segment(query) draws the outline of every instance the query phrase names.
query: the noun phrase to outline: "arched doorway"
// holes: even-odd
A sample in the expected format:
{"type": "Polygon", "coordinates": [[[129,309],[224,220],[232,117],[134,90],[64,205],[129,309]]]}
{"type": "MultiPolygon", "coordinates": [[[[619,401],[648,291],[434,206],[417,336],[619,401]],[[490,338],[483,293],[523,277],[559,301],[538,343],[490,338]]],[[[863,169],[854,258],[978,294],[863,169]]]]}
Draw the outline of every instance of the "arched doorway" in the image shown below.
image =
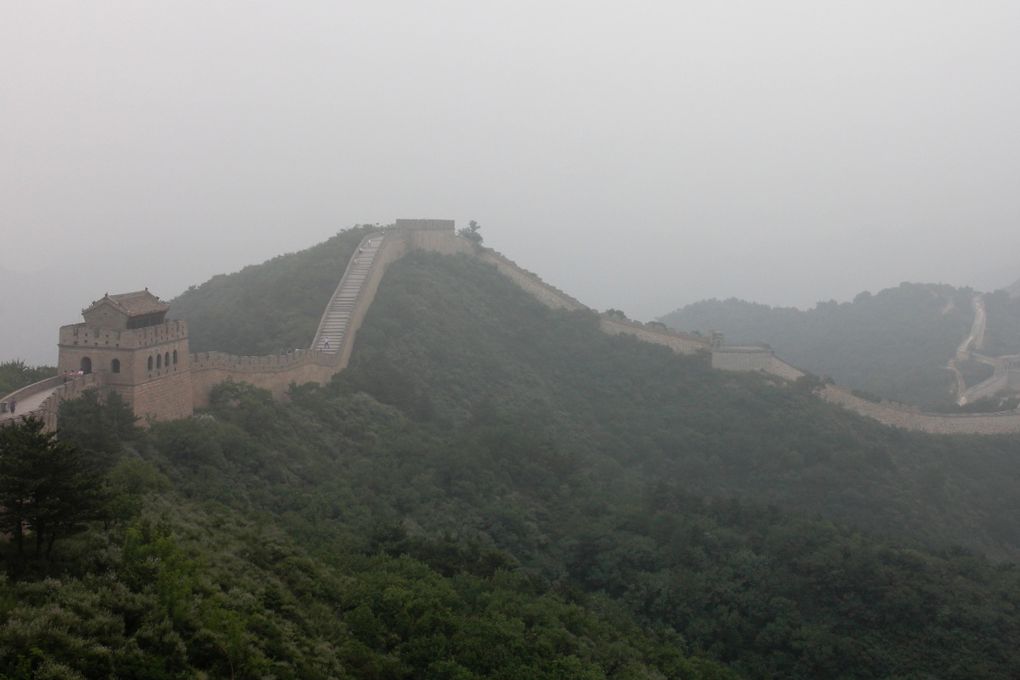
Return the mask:
{"type": "Polygon", "coordinates": [[[83,357],[81,360],[81,371],[85,374],[90,374],[92,371],[92,360],[88,357],[83,357]]]}

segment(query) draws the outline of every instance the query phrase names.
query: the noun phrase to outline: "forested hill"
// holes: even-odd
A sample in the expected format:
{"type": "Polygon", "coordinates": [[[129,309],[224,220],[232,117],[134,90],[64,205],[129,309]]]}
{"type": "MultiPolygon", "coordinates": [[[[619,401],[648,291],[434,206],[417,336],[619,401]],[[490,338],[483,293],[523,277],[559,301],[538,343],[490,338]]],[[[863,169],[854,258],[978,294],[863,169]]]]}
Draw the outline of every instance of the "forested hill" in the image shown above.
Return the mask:
{"type": "MultiPolygon", "coordinates": [[[[390,266],[358,336],[351,364],[328,385],[299,387],[282,403],[244,384],[217,387],[207,412],[137,433],[105,430],[115,419],[72,401],[61,418],[65,439],[116,453],[106,520],[57,545],[54,560],[23,563],[4,552],[9,578],[0,598],[0,675],[57,677],[466,678],[1014,678],[1020,676],[1020,571],[1012,561],[1020,552],[1020,481],[1015,473],[1020,447],[1015,437],[929,437],[893,430],[820,402],[804,386],[712,371],[704,359],[600,332],[593,313],[550,311],[475,258],[414,253],[390,266]]],[[[198,324],[234,352],[247,334],[197,304],[198,324]]],[[[274,320],[280,335],[265,340],[282,344],[294,330],[274,320]]],[[[250,304],[269,298],[252,289],[250,304]]]]}
{"type": "MultiPolygon", "coordinates": [[[[358,336],[350,368],[335,379],[419,419],[457,426],[472,419],[477,409],[487,405],[510,412],[506,418],[572,435],[571,448],[630,455],[651,469],[648,480],[679,479],[687,490],[699,494],[751,497],[799,511],[821,514],[902,539],[919,536],[937,545],[963,544],[1000,556],[1020,556],[1020,527],[1005,519],[1020,512],[1020,482],[1013,473],[1020,446],[1013,438],[924,436],[887,428],[820,401],[794,386],[778,387],[754,377],[713,372],[702,359],[678,357],[663,348],[600,333],[593,313],[552,313],[488,266],[473,260],[417,253],[391,266],[358,336]]],[[[246,331],[225,315],[205,313],[192,323],[196,332],[211,332],[229,352],[246,342],[246,331]]],[[[258,314],[272,316],[270,296],[255,288],[248,289],[258,314]]],[[[281,344],[291,331],[282,322],[272,321],[268,328],[282,328],[280,336],[267,335],[265,344],[281,344]]],[[[295,268],[294,286],[302,286],[300,268],[295,268]]]]}
{"type": "MultiPolygon", "coordinates": [[[[808,310],[767,306],[735,299],[702,301],[677,310],[659,319],[672,328],[688,331],[721,331],[730,344],[766,342],[786,361],[816,374],[830,376],[841,385],[931,409],[944,409],[952,406],[954,379],[945,366],[969,331],[974,318],[971,299],[974,292],[945,285],[904,284],[875,294],[862,293],[849,303],[823,302],[808,310]]],[[[993,332],[998,317],[989,312],[989,333],[993,332]]]]}

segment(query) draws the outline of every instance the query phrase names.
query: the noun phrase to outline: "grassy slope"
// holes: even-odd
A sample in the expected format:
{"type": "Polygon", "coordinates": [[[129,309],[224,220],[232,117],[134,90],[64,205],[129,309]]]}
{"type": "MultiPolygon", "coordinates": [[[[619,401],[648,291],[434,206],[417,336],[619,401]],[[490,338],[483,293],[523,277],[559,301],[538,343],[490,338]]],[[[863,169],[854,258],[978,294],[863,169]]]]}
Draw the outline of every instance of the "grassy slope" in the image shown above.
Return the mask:
{"type": "Polygon", "coordinates": [[[821,303],[807,312],[790,308],[776,308],[735,300],[710,300],[690,305],[661,318],[667,325],[681,330],[722,331],[730,344],[767,342],[785,359],[816,374],[832,376],[838,383],[893,399],[932,408],[951,406],[951,375],[944,367],[968,331],[973,320],[969,290],[940,285],[903,284],[874,294],[861,294],[851,303],[821,303]]]}

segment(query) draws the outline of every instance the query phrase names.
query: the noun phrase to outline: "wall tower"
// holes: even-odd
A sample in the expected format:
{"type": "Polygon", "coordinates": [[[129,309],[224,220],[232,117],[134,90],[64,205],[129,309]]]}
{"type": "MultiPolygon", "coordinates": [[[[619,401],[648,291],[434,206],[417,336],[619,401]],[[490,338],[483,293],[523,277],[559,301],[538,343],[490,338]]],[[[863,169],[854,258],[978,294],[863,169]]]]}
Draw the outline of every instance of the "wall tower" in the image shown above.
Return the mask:
{"type": "Polygon", "coordinates": [[[101,385],[119,393],[131,407],[136,416],[145,419],[166,420],[190,416],[193,411],[193,406],[187,326],[185,320],[165,320],[169,306],[147,290],[115,295],[106,295],[83,311],[84,322],[60,327],[58,371],[95,373],[101,385]]]}

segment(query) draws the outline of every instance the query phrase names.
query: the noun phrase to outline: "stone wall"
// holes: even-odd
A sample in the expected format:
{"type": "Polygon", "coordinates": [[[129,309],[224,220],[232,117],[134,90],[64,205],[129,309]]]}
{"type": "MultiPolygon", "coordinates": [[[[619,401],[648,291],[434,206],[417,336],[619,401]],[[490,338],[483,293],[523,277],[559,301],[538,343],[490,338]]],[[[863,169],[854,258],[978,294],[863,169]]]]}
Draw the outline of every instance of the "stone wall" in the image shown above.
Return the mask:
{"type": "Polygon", "coordinates": [[[23,404],[25,400],[42,392],[51,392],[49,396],[36,408],[30,411],[19,411],[16,417],[6,419],[0,422],[0,426],[17,422],[31,416],[43,420],[47,431],[52,432],[56,431],[59,406],[64,400],[77,398],[86,390],[95,389],[101,385],[101,378],[93,373],[66,380],[61,376],[55,376],[22,388],[10,394],[3,397],[4,401],[14,398],[23,404]]]}
{"type": "Polygon", "coordinates": [[[1009,390],[1020,391],[1020,356],[1013,355],[1001,358],[1001,366],[1004,376],[1003,390],[1009,390]]]}
{"type": "Polygon", "coordinates": [[[402,258],[409,251],[410,245],[406,238],[400,238],[398,234],[388,233],[373,260],[371,268],[359,291],[358,298],[349,320],[344,336],[343,344],[335,356],[334,373],[343,370],[349,363],[358,332],[373,301],[385,272],[392,263],[402,258]]]}
{"type": "Polygon", "coordinates": [[[766,348],[732,348],[725,348],[713,349],[711,363],[712,367],[720,370],[735,371],[771,371],[772,367],[773,352],[766,348]]]}
{"type": "Polygon", "coordinates": [[[298,350],[284,355],[252,356],[239,356],[218,352],[198,353],[191,356],[191,390],[194,407],[208,407],[210,393],[214,386],[224,381],[244,382],[269,391],[277,398],[283,398],[292,383],[303,384],[308,382],[327,383],[337,371],[335,365],[336,355],[310,350],[298,350]]]}
{"type": "Polygon", "coordinates": [[[459,254],[474,255],[476,248],[474,244],[463,238],[456,236],[452,228],[447,231],[440,231],[434,230],[430,231],[418,230],[402,234],[402,239],[406,244],[408,250],[421,250],[434,252],[447,255],[454,255],[459,254]]]}
{"type": "Polygon", "coordinates": [[[707,339],[696,336],[649,327],[638,322],[616,318],[611,316],[603,315],[600,319],[600,327],[602,331],[610,335],[632,335],[645,342],[666,346],[678,353],[685,354],[693,354],[709,350],[710,344],[707,339]]]}
{"type": "Polygon", "coordinates": [[[520,267],[515,263],[502,255],[490,249],[480,247],[475,254],[481,260],[495,266],[498,271],[534,297],[543,304],[554,309],[565,309],[571,311],[587,309],[582,303],[555,287],[543,281],[540,277],[520,267]]]}
{"type": "Polygon", "coordinates": [[[1009,384],[1009,373],[997,366],[992,377],[966,390],[960,397],[959,403],[965,404],[974,402],[986,397],[991,397],[1008,388],[1009,384]]]}
{"type": "Polygon", "coordinates": [[[795,367],[785,362],[772,354],[766,372],[768,373],[790,381],[794,381],[806,375],[806,373],[795,367]]]}
{"type": "Polygon", "coordinates": [[[888,402],[876,403],[858,397],[846,389],[832,385],[826,385],[820,393],[825,400],[885,424],[905,429],[938,434],[1011,434],[1020,432],[1020,411],[989,414],[939,414],[922,412],[888,402]]]}
{"type": "Polygon", "coordinates": [[[436,231],[453,233],[455,229],[455,221],[447,219],[413,219],[399,218],[395,220],[395,230],[406,233],[416,231],[436,231]]]}
{"type": "Polygon", "coordinates": [[[132,386],[116,385],[104,385],[119,393],[131,407],[136,416],[141,418],[143,424],[151,420],[173,420],[193,415],[193,398],[192,375],[190,371],[184,370],[162,375],[132,386]]]}

